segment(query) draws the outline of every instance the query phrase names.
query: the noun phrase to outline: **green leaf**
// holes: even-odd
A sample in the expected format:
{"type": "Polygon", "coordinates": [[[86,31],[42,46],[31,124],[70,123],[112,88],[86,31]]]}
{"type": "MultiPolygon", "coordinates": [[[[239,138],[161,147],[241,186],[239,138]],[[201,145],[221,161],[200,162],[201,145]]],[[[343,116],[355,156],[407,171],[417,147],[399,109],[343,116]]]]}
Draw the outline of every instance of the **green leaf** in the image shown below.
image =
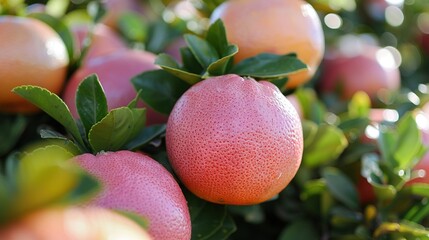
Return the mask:
{"type": "Polygon", "coordinates": [[[313,88],[302,88],[302,87],[297,89],[294,93],[297,98],[299,101],[300,105],[302,108],[304,114],[304,118],[307,119],[314,121],[314,122],[319,124],[323,122],[325,118],[326,112],[325,106],[320,102],[319,102],[317,94],[313,88]]]}
{"type": "Polygon", "coordinates": [[[226,74],[228,69],[231,65],[233,56],[237,53],[238,53],[238,47],[235,45],[230,45],[223,51],[225,51],[225,55],[218,60],[214,62],[208,66],[207,71],[208,72],[210,76],[217,76],[226,74]]]}
{"type": "Polygon", "coordinates": [[[142,90],[142,100],[152,108],[157,111],[164,114],[169,114],[177,101],[181,96],[189,87],[191,86],[178,78],[162,70],[156,70],[152,71],[148,71],[136,76],[131,80],[136,90],[142,90]]]}
{"type": "Polygon", "coordinates": [[[147,24],[142,18],[139,14],[131,12],[127,12],[120,15],[118,23],[119,30],[125,37],[127,39],[136,42],[143,42],[146,40],[149,26],[147,24]]]}
{"type": "Polygon", "coordinates": [[[106,9],[104,5],[101,1],[92,1],[88,3],[87,7],[87,11],[92,18],[94,23],[96,23],[100,22],[100,21],[106,13],[106,9]]]}
{"type": "Polygon", "coordinates": [[[122,107],[120,108],[114,109],[107,114],[104,118],[93,126],[89,132],[88,137],[89,142],[93,149],[95,154],[101,151],[115,151],[123,147],[130,138],[130,131],[133,127],[133,114],[131,110],[127,107],[122,107]]]}
{"type": "Polygon", "coordinates": [[[230,71],[230,73],[234,73],[243,76],[248,76],[252,77],[256,79],[263,79],[265,80],[273,78],[282,78],[286,77],[290,74],[306,69],[306,65],[301,61],[297,58],[295,54],[278,55],[269,53],[263,53],[254,57],[248,58],[243,60],[234,66],[230,71]]]}
{"type": "Polygon", "coordinates": [[[85,78],[79,85],[76,94],[76,105],[77,111],[79,115],[83,125],[85,128],[87,134],[89,131],[94,124],[98,122],[106,116],[108,112],[108,107],[106,98],[102,87],[97,75],[93,74],[85,78]]]}
{"type": "Polygon", "coordinates": [[[155,53],[159,53],[163,52],[163,51],[169,42],[173,39],[181,35],[181,32],[180,32],[175,28],[169,24],[165,22],[160,18],[160,19],[156,21],[152,21],[150,25],[149,26],[148,32],[145,44],[146,48],[146,50],[155,53]]]}
{"type": "Polygon", "coordinates": [[[338,158],[339,156],[348,145],[348,142],[345,136],[341,130],[334,126],[325,124],[319,125],[319,127],[313,141],[304,148],[304,153],[302,161],[305,166],[312,167],[316,167],[334,160],[338,158]]]}
{"type": "Polygon", "coordinates": [[[22,116],[18,115],[1,115],[0,118],[0,155],[1,156],[7,153],[8,151],[12,150],[15,145],[19,140],[25,129],[28,123],[28,119],[22,116]]]}
{"type": "Polygon", "coordinates": [[[189,47],[184,47],[180,49],[181,57],[182,57],[182,61],[184,68],[185,69],[189,72],[199,75],[203,74],[204,73],[204,69],[203,68],[195,57],[191,51],[189,47]]]}
{"type": "Polygon", "coordinates": [[[357,193],[353,183],[349,178],[338,170],[334,168],[328,167],[330,168],[324,168],[321,173],[323,177],[326,181],[328,188],[331,193],[336,199],[340,201],[348,207],[352,209],[357,210],[359,207],[358,193],[357,193]]]}
{"type": "Polygon", "coordinates": [[[78,174],[79,180],[76,186],[73,190],[69,191],[67,195],[63,197],[63,202],[67,203],[68,204],[75,204],[84,203],[88,201],[94,197],[102,190],[102,186],[100,182],[94,177],[90,175],[83,171],[78,171],[77,174],[78,174]]]}
{"type": "Polygon", "coordinates": [[[395,166],[398,170],[403,169],[409,168],[416,159],[418,159],[421,148],[423,147],[421,139],[421,133],[418,127],[416,122],[411,113],[407,113],[407,114],[403,116],[399,122],[397,127],[398,137],[398,141],[393,155],[396,162],[395,166]]]}
{"type": "Polygon", "coordinates": [[[129,130],[129,136],[128,141],[138,135],[141,130],[144,129],[146,122],[146,109],[144,108],[132,108],[131,110],[133,118],[132,121],[132,129],[129,130]]]}
{"type": "Polygon", "coordinates": [[[146,127],[133,139],[125,145],[124,149],[129,149],[131,150],[136,149],[148,143],[160,135],[164,133],[166,129],[166,125],[165,124],[161,124],[159,125],[154,125],[146,127]]]}
{"type": "Polygon", "coordinates": [[[181,79],[191,85],[192,85],[200,81],[201,81],[201,76],[199,75],[182,70],[175,60],[170,56],[162,53],[163,54],[159,54],[155,61],[155,64],[157,64],[166,71],[175,76],[181,79]]]}
{"type": "Polygon", "coordinates": [[[286,76],[285,78],[271,79],[268,80],[273,84],[278,88],[279,88],[280,91],[284,92],[286,89],[286,83],[287,83],[289,79],[286,76]]]}
{"type": "Polygon", "coordinates": [[[86,145],[84,143],[77,125],[72,116],[67,106],[62,99],[48,90],[37,86],[21,86],[13,89],[12,91],[17,94],[24,98],[41,109],[58,122],[69,132],[78,143],[80,148],[82,148],[86,145]]]}
{"type": "Polygon", "coordinates": [[[70,62],[74,61],[76,57],[75,53],[76,54],[74,41],[74,37],[73,35],[65,23],[64,24],[61,20],[54,17],[50,15],[43,13],[33,13],[28,16],[37,19],[45,23],[55,30],[59,35],[63,41],[66,47],[70,62]]]}
{"type": "MultiPolygon", "coordinates": [[[[206,39],[216,50],[218,54],[222,57],[224,57],[228,55],[230,55],[230,50],[227,39],[226,32],[224,25],[221,19],[219,19],[210,25],[210,26],[207,32],[206,39]]],[[[238,52],[238,49],[235,45],[235,47],[238,52]]]]}
{"type": "Polygon", "coordinates": [[[348,106],[348,112],[351,118],[352,117],[367,117],[369,114],[370,109],[371,105],[371,100],[366,92],[360,91],[358,91],[358,92],[354,94],[348,106]]]}
{"type": "Polygon", "coordinates": [[[17,180],[18,192],[17,192],[10,210],[13,216],[19,215],[29,210],[38,208],[62,199],[67,194],[76,187],[79,180],[79,176],[76,172],[76,167],[72,161],[67,161],[74,156],[65,149],[58,146],[45,146],[47,147],[37,149],[25,155],[20,161],[17,176],[17,180]]]}
{"type": "Polygon", "coordinates": [[[207,69],[212,63],[218,60],[220,56],[219,55],[216,50],[210,43],[203,39],[197,36],[189,34],[185,34],[184,37],[187,44],[192,53],[195,57],[196,59],[203,68],[203,69],[207,69]]]}
{"type": "Polygon", "coordinates": [[[393,158],[393,153],[395,152],[398,139],[398,135],[386,126],[384,124],[380,124],[379,127],[379,136],[377,139],[377,143],[384,161],[389,166],[393,169],[396,165],[396,161],[393,158]]]}
{"type": "Polygon", "coordinates": [[[402,234],[403,239],[429,239],[429,231],[424,228],[423,226],[413,223],[405,221],[403,221],[399,223],[395,222],[384,222],[377,227],[374,232],[373,236],[377,239],[378,239],[384,235],[395,233],[399,233],[402,234]]]}
{"type": "Polygon", "coordinates": [[[229,216],[226,206],[210,203],[199,198],[194,195],[188,191],[184,189],[184,193],[187,200],[190,213],[191,217],[192,229],[192,240],[219,239],[226,239],[231,233],[235,231],[236,227],[233,221],[229,216]],[[224,232],[225,228],[227,231],[224,232]]]}
{"type": "Polygon", "coordinates": [[[320,239],[317,228],[313,224],[311,221],[305,219],[301,219],[293,222],[286,227],[281,233],[278,239],[281,240],[299,239],[312,240],[320,239]]]}
{"type": "Polygon", "coordinates": [[[417,196],[429,198],[429,184],[419,183],[413,183],[413,184],[405,186],[403,190],[415,196],[417,196]]]}
{"type": "Polygon", "coordinates": [[[361,222],[363,221],[363,214],[357,211],[354,211],[349,209],[342,206],[336,206],[334,207],[333,207],[330,213],[331,215],[331,219],[330,219],[332,226],[340,228],[347,227],[355,226],[361,222]]]}
{"type": "Polygon", "coordinates": [[[61,17],[65,14],[70,3],[70,1],[68,0],[48,0],[46,4],[46,13],[52,16],[57,17],[61,17]]]}

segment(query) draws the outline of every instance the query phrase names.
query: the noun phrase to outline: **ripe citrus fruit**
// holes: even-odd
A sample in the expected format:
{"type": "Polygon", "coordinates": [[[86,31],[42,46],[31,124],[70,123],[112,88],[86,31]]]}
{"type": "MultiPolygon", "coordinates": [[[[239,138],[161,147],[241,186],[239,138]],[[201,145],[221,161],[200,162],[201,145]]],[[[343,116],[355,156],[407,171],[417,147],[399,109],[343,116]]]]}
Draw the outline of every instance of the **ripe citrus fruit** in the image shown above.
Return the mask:
{"type": "Polygon", "coordinates": [[[394,91],[400,89],[400,73],[398,68],[395,64],[395,60],[388,50],[374,46],[366,45],[359,50],[352,53],[346,53],[342,51],[333,52],[327,55],[324,61],[319,84],[321,93],[337,93],[343,99],[351,99],[354,94],[359,91],[365,91],[372,100],[376,99],[381,89],[382,90],[394,91]]]}
{"type": "MultiPolygon", "coordinates": [[[[76,91],[79,85],[85,78],[91,74],[97,74],[105,92],[109,109],[112,109],[125,106],[136,96],[136,91],[131,83],[131,78],[145,71],[156,69],[157,67],[154,63],[156,57],[152,53],[134,50],[122,50],[117,52],[91,59],[87,62],[81,68],[76,71],[67,84],[64,91],[63,99],[68,106],[73,116],[78,119],[75,101],[75,97],[76,91]]],[[[167,117],[155,111],[140,101],[138,106],[144,106],[147,110],[147,125],[159,123],[166,123],[167,117]]]]}
{"type": "Polygon", "coordinates": [[[324,53],[324,36],[320,20],[314,8],[309,4],[302,0],[237,0],[225,2],[215,9],[211,17],[211,22],[219,18],[224,22],[229,42],[238,45],[239,51],[234,60],[237,62],[264,52],[279,54],[285,54],[293,52],[297,53],[298,58],[308,65],[308,70],[291,75],[286,86],[292,88],[302,84],[310,79],[316,71],[324,53]]]}
{"type": "Polygon", "coordinates": [[[301,162],[303,147],[303,139],[301,123],[298,114],[291,104],[273,84],[264,81],[258,82],[252,79],[246,79],[231,74],[207,79],[191,87],[177,102],[171,113],[167,124],[166,141],[168,155],[173,168],[186,187],[196,195],[204,199],[215,203],[241,205],[257,204],[273,197],[286,187],[296,173],[301,162]]]}
{"type": "MultiPolygon", "coordinates": [[[[94,28],[92,34],[91,43],[87,51],[85,56],[85,60],[99,56],[105,55],[119,50],[126,49],[126,45],[124,43],[116,33],[108,27],[102,24],[97,24],[94,28]]],[[[90,26],[81,24],[79,25],[72,25],[71,30],[75,37],[76,43],[76,47],[80,52],[83,46],[83,43],[88,36],[90,32],[90,26]]]]}
{"type": "Polygon", "coordinates": [[[35,19],[11,16],[1,16],[0,21],[0,111],[14,113],[28,113],[37,112],[38,108],[28,102],[19,96],[10,92],[14,87],[22,85],[35,85],[46,88],[51,91],[58,94],[61,90],[66,77],[67,68],[69,61],[65,45],[57,33],[47,25],[35,19]]]}
{"type": "Polygon", "coordinates": [[[100,153],[95,156],[91,154],[84,154],[76,157],[76,161],[87,171],[99,179],[102,184],[104,189],[100,195],[91,203],[103,207],[135,212],[147,218],[149,222],[149,233],[154,239],[165,240],[189,240],[191,236],[191,227],[189,211],[186,200],[178,184],[170,173],[160,164],[149,157],[142,154],[128,151],[121,151],[117,152],[110,152],[100,153]]]}
{"type": "Polygon", "coordinates": [[[72,207],[66,208],[50,208],[39,210],[24,217],[0,229],[0,239],[5,240],[20,240],[29,239],[52,240],[86,240],[105,239],[118,240],[122,239],[137,240],[148,240],[152,239],[147,232],[134,222],[125,217],[106,209],[93,207],[84,208],[72,207]]]}

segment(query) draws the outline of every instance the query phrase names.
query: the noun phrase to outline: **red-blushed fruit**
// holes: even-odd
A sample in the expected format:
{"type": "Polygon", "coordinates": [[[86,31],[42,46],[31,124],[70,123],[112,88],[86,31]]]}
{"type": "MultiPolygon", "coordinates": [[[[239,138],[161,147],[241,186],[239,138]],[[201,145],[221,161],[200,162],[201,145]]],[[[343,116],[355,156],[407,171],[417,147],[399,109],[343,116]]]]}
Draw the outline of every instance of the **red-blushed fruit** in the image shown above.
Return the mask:
{"type": "MultiPolygon", "coordinates": [[[[97,24],[94,28],[91,37],[91,43],[86,53],[85,57],[85,61],[92,58],[99,56],[105,55],[116,51],[125,49],[127,48],[125,44],[121,39],[115,32],[105,25],[101,24],[97,24]]],[[[88,38],[90,31],[90,26],[88,25],[78,24],[80,25],[73,25],[71,28],[72,34],[73,32],[76,42],[76,48],[81,52],[83,45],[84,41],[88,38]]]]}
{"type": "Polygon", "coordinates": [[[58,94],[62,89],[66,76],[69,61],[67,52],[64,43],[58,34],[51,28],[47,25],[35,19],[11,16],[0,16],[0,23],[0,111],[12,113],[31,113],[41,111],[23,98],[11,92],[12,88],[22,85],[34,85],[46,88],[52,92],[58,94]]]}
{"type": "Polygon", "coordinates": [[[289,76],[289,80],[286,85],[289,88],[294,88],[308,81],[315,73],[322,59],[324,52],[324,36],[322,26],[319,18],[316,12],[311,5],[302,0],[237,0],[225,2],[215,9],[211,17],[212,22],[220,18],[224,23],[226,29],[228,41],[239,46],[239,51],[234,57],[237,62],[264,52],[279,54],[297,53],[298,58],[308,65],[309,70],[293,74],[289,76]]]}
{"type": "MultiPolygon", "coordinates": [[[[78,86],[85,78],[91,74],[97,74],[105,92],[109,109],[112,109],[125,106],[136,96],[136,91],[131,82],[131,78],[145,71],[157,69],[157,67],[154,63],[155,59],[155,55],[148,52],[133,50],[122,50],[117,52],[91,59],[83,66],[77,70],[66,85],[63,96],[63,100],[68,106],[73,116],[78,119],[78,115],[75,102],[75,96],[78,86]]],[[[168,117],[155,111],[140,100],[138,106],[146,107],[147,111],[146,116],[147,120],[146,124],[149,125],[160,123],[165,123],[168,117]]]]}
{"type": "Polygon", "coordinates": [[[103,192],[90,204],[103,207],[134,212],[146,217],[149,222],[148,233],[156,240],[189,240],[191,237],[191,225],[189,212],[186,200],[178,184],[171,174],[160,164],[151,158],[145,155],[128,151],[120,151],[116,152],[108,152],[100,153],[95,156],[91,154],[84,154],[76,157],[76,161],[81,167],[99,179],[103,187],[103,192]]]}
{"type": "Polygon", "coordinates": [[[0,227],[0,239],[5,240],[93,240],[100,239],[119,240],[123,239],[132,240],[148,240],[152,239],[144,229],[131,220],[110,210],[96,207],[71,207],[61,208],[57,207],[38,210],[8,225],[0,227]]]}
{"type": "Polygon", "coordinates": [[[365,204],[373,203],[375,200],[375,194],[374,190],[372,186],[367,180],[367,179],[359,175],[357,185],[357,191],[358,189],[360,203],[365,204]]]}
{"type": "Polygon", "coordinates": [[[207,79],[196,84],[183,94],[174,107],[170,115],[167,125],[166,139],[167,151],[171,165],[180,179],[190,191],[201,198],[215,203],[241,205],[257,204],[270,199],[284,189],[295,175],[300,165],[303,149],[303,137],[300,119],[295,109],[277,87],[270,83],[264,81],[258,82],[252,79],[245,79],[239,76],[231,74],[207,79]]]}
{"type": "Polygon", "coordinates": [[[332,52],[325,57],[319,83],[321,93],[336,93],[343,99],[347,100],[352,98],[355,93],[359,91],[363,91],[367,93],[369,97],[373,100],[377,99],[377,95],[381,90],[394,91],[400,89],[400,73],[398,68],[392,55],[388,50],[374,46],[366,45],[360,50],[350,54],[342,52],[332,52]]]}

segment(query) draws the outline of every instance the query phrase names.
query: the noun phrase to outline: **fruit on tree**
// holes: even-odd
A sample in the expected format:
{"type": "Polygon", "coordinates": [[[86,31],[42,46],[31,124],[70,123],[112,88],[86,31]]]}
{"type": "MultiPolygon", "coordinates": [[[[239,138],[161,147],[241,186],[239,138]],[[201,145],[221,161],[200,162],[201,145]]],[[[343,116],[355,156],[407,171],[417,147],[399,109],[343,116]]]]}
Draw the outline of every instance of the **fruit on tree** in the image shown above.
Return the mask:
{"type": "MultiPolygon", "coordinates": [[[[80,83],[88,76],[92,74],[97,74],[105,92],[109,110],[127,105],[136,95],[136,91],[131,83],[131,78],[143,72],[156,69],[157,67],[154,63],[155,59],[155,55],[148,52],[133,50],[122,50],[106,55],[90,59],[80,68],[75,72],[67,84],[64,91],[63,98],[64,102],[68,105],[70,111],[75,118],[79,117],[76,109],[75,98],[76,91],[80,83]]],[[[138,104],[147,108],[147,125],[159,123],[166,123],[167,117],[155,111],[141,101],[138,104]]]]}
{"type": "Polygon", "coordinates": [[[257,204],[270,199],[284,189],[295,175],[300,165],[303,148],[303,136],[301,124],[298,114],[292,105],[274,84],[264,81],[258,81],[231,74],[222,76],[210,78],[196,84],[183,94],[174,107],[167,122],[166,139],[167,151],[171,165],[180,179],[189,190],[201,198],[215,203],[241,205],[257,204]]]}
{"type": "Polygon", "coordinates": [[[211,17],[211,21],[221,18],[224,23],[229,42],[238,45],[239,51],[235,57],[235,61],[237,62],[264,52],[279,54],[286,54],[294,52],[297,54],[298,58],[308,65],[308,70],[290,75],[289,81],[286,86],[290,88],[296,87],[308,81],[315,73],[322,59],[324,52],[324,36],[320,20],[316,12],[312,6],[303,0],[237,0],[225,2],[215,9],[211,17]]]}
{"type": "Polygon", "coordinates": [[[73,25],[71,28],[75,38],[76,47],[81,53],[83,46],[84,42],[87,38],[91,39],[90,44],[85,56],[85,60],[99,56],[105,55],[116,51],[126,49],[126,46],[119,36],[111,29],[105,25],[101,24],[95,25],[91,33],[91,29],[89,25],[78,24],[80,25],[73,25]]]}
{"type": "Polygon", "coordinates": [[[32,113],[40,110],[19,96],[12,93],[11,91],[14,87],[22,85],[34,85],[46,88],[52,92],[59,93],[63,86],[66,76],[69,61],[65,45],[59,35],[51,28],[44,23],[32,18],[28,18],[12,16],[1,16],[0,19],[0,53],[0,111],[12,113],[32,113]]]}
{"type": "Polygon", "coordinates": [[[369,45],[365,45],[359,50],[352,52],[345,52],[340,50],[327,54],[324,60],[318,87],[323,94],[330,93],[338,94],[339,97],[346,100],[351,99],[356,92],[361,91],[365,91],[373,101],[377,99],[377,95],[383,90],[388,91],[397,91],[400,87],[400,72],[391,53],[387,49],[369,45]]]}
{"type": "Polygon", "coordinates": [[[96,207],[69,207],[61,208],[57,207],[38,210],[25,216],[10,224],[0,228],[0,239],[5,240],[19,240],[30,239],[57,240],[57,239],[66,240],[110,239],[115,240],[123,239],[136,240],[148,240],[152,239],[144,229],[131,220],[110,210],[96,207]]]}
{"type": "Polygon", "coordinates": [[[160,164],[151,158],[145,155],[128,151],[119,151],[117,152],[104,152],[96,155],[88,154],[84,154],[76,157],[77,163],[87,171],[99,179],[104,188],[101,194],[92,201],[91,205],[95,205],[107,208],[130,211],[134,212],[146,217],[149,222],[148,232],[154,239],[165,240],[189,240],[191,235],[191,227],[189,211],[186,200],[178,184],[170,173],[160,164]]]}

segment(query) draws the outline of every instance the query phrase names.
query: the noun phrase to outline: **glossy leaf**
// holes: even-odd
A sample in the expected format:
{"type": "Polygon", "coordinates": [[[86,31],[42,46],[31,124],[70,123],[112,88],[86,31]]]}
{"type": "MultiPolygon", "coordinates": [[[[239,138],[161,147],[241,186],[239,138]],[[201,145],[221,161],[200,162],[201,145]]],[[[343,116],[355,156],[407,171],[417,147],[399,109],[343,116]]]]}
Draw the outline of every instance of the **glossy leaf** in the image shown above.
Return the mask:
{"type": "Polygon", "coordinates": [[[334,168],[324,168],[321,173],[323,177],[326,181],[328,189],[335,198],[340,201],[348,207],[357,210],[359,207],[358,194],[354,185],[349,178],[338,170],[334,168]]]}
{"type": "Polygon", "coordinates": [[[226,31],[223,22],[219,19],[212,23],[207,31],[206,40],[214,47],[221,57],[226,57],[224,56],[230,55],[229,46],[226,34],[226,31]]]}
{"type": "Polygon", "coordinates": [[[217,61],[220,57],[216,50],[210,43],[203,39],[197,36],[189,34],[185,34],[184,37],[187,44],[192,53],[201,66],[205,69],[207,69],[213,62],[217,61]]]}
{"type": "Polygon", "coordinates": [[[146,122],[146,109],[144,108],[132,108],[131,110],[133,118],[132,119],[132,128],[128,130],[129,132],[129,136],[128,140],[132,139],[133,138],[138,135],[139,131],[140,133],[142,129],[144,129],[146,122]]]}
{"type": "Polygon", "coordinates": [[[108,113],[108,109],[107,100],[102,86],[98,79],[97,75],[93,74],[85,78],[79,85],[76,94],[76,105],[77,111],[79,115],[83,125],[85,127],[86,133],[89,133],[91,127],[105,117],[108,113]]]}
{"type": "Polygon", "coordinates": [[[209,76],[214,76],[223,75],[227,73],[229,69],[228,69],[231,65],[233,56],[237,53],[238,53],[238,47],[235,45],[231,45],[224,50],[225,54],[224,56],[209,65],[207,69],[207,74],[208,72],[209,76]]]}
{"type": "Polygon", "coordinates": [[[195,57],[189,47],[184,47],[180,49],[180,51],[182,60],[184,69],[185,69],[189,72],[193,73],[197,75],[201,75],[204,73],[204,69],[195,57]]]}
{"type": "Polygon", "coordinates": [[[232,68],[230,72],[237,74],[241,76],[248,76],[252,77],[256,79],[261,79],[282,78],[286,77],[290,74],[298,72],[306,69],[306,65],[301,61],[293,54],[279,55],[268,53],[263,53],[253,57],[245,59],[238,63],[232,68]]]}
{"type": "Polygon", "coordinates": [[[159,125],[154,125],[146,127],[139,133],[138,133],[136,137],[126,144],[124,148],[132,150],[132,149],[136,149],[148,143],[152,140],[160,135],[165,132],[166,128],[166,124],[161,124],[159,125]]]}
{"type": "Polygon", "coordinates": [[[346,138],[342,131],[334,126],[324,124],[319,126],[319,127],[313,141],[304,149],[304,153],[302,161],[305,166],[312,167],[316,167],[334,160],[338,158],[338,157],[348,145],[347,139],[346,138]]]}
{"type": "Polygon", "coordinates": [[[192,73],[182,70],[176,61],[170,56],[166,54],[159,54],[155,61],[155,64],[157,64],[166,71],[175,76],[181,79],[191,85],[195,84],[201,80],[201,76],[196,74],[192,73]]]}
{"type": "Polygon", "coordinates": [[[67,106],[62,99],[48,90],[40,87],[34,86],[21,86],[13,89],[13,92],[19,95],[32,103],[41,109],[58,122],[69,132],[78,143],[80,148],[85,146],[79,130],[77,125],[72,116],[67,106]]]}
{"type": "Polygon", "coordinates": [[[155,70],[151,71],[145,72],[135,77],[131,80],[134,86],[138,90],[142,90],[142,96],[143,101],[155,110],[161,113],[168,115],[173,108],[176,102],[181,96],[181,95],[191,86],[178,78],[162,70],[155,70]]]}
{"type": "Polygon", "coordinates": [[[313,122],[307,120],[303,120],[302,123],[303,132],[304,142],[304,148],[308,148],[313,142],[317,134],[318,130],[318,125],[313,122]]]}
{"type": "Polygon", "coordinates": [[[89,132],[88,137],[89,142],[95,153],[102,151],[114,151],[119,149],[125,145],[130,138],[130,134],[129,130],[133,128],[133,114],[131,110],[127,107],[123,107],[114,109],[107,114],[104,118],[93,126],[89,132]]]}

